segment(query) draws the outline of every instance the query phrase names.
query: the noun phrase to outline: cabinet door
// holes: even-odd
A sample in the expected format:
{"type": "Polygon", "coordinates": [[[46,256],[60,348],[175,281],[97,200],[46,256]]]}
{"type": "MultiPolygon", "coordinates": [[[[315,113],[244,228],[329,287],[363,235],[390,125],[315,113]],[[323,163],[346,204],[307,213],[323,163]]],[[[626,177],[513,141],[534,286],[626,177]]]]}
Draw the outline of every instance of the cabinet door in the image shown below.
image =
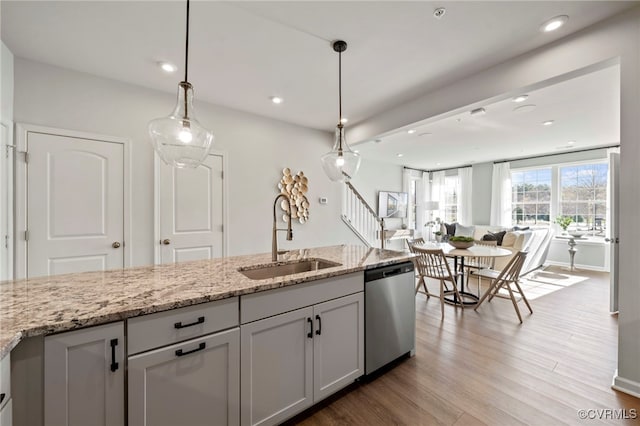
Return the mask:
{"type": "Polygon", "coordinates": [[[129,357],[128,367],[129,411],[129,426],[224,425],[239,425],[239,328],[226,331],[192,340],[129,357]]]}
{"type": "Polygon", "coordinates": [[[241,384],[241,420],[243,425],[265,425],[276,424],[307,408],[313,404],[312,369],[313,358],[312,307],[308,307],[254,322],[241,326],[241,343],[242,347],[241,362],[242,375],[241,384]]]}
{"type": "Polygon", "coordinates": [[[314,310],[314,375],[313,379],[314,387],[314,403],[330,395],[349,384],[364,374],[364,293],[359,293],[315,305],[314,310]]]}
{"type": "Polygon", "coordinates": [[[44,378],[44,425],[84,426],[88,425],[97,426],[124,425],[124,327],[122,322],[45,337],[44,378]]]}

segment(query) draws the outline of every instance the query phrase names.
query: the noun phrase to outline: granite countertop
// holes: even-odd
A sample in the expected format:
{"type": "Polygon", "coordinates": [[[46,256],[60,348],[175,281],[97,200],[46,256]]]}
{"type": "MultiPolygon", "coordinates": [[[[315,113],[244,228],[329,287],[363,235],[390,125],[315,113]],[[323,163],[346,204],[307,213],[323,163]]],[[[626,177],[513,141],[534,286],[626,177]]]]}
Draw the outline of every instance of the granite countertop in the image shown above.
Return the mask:
{"type": "Polygon", "coordinates": [[[281,257],[283,263],[309,258],[320,258],[342,264],[336,267],[261,280],[252,280],[237,271],[241,267],[272,264],[270,253],[171,264],[129,268],[106,271],[69,274],[21,280],[0,282],[0,358],[12,350],[22,339],[33,336],[43,335],[111,322],[141,315],[297,284],[410,260],[412,255],[408,253],[357,246],[342,245],[289,251],[281,257]]]}

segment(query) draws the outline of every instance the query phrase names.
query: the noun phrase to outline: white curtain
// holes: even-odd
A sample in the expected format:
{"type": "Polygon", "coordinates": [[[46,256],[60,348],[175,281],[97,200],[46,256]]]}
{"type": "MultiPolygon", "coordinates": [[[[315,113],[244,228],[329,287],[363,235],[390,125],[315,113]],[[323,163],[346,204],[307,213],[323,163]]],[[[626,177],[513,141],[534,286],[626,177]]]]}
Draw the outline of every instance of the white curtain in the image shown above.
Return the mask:
{"type": "Polygon", "coordinates": [[[510,227],[512,224],[512,191],[511,180],[510,163],[504,162],[495,164],[493,166],[492,190],[491,205],[490,225],[495,226],[510,227]]]}
{"type": "Polygon", "coordinates": [[[446,199],[445,184],[445,171],[439,171],[437,172],[433,172],[431,178],[431,201],[439,201],[439,210],[434,213],[436,218],[440,218],[442,222],[445,222],[445,203],[446,199]]]}
{"type": "Polygon", "coordinates": [[[473,220],[472,197],[473,193],[472,189],[473,171],[471,167],[458,168],[458,183],[457,206],[457,222],[466,226],[473,224],[473,220]]]}

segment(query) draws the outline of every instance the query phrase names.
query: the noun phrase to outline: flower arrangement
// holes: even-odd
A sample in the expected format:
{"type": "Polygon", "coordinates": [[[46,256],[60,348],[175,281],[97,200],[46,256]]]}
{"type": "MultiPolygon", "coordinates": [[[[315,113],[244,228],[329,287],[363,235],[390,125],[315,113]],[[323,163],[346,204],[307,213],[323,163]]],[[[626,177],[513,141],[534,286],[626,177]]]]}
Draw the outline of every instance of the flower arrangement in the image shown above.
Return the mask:
{"type": "Polygon", "coordinates": [[[554,222],[555,223],[556,223],[562,228],[564,232],[566,232],[569,225],[573,222],[573,218],[569,216],[557,216],[554,222]]]}

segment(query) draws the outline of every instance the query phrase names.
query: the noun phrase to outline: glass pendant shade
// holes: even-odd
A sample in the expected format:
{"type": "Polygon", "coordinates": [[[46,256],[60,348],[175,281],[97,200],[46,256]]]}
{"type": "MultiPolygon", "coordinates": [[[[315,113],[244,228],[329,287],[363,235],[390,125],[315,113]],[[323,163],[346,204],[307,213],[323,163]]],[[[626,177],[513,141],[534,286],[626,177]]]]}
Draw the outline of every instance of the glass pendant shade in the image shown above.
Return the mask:
{"type": "Polygon", "coordinates": [[[148,124],[148,129],[154,148],[162,160],[169,165],[180,168],[188,167],[196,168],[205,160],[211,149],[214,137],[213,133],[202,126],[195,118],[193,104],[193,86],[189,83],[184,81],[179,83],[177,105],[170,116],[153,120],[148,124]]]}
{"type": "Polygon", "coordinates": [[[331,151],[323,155],[321,158],[323,169],[325,173],[331,181],[340,182],[347,182],[356,174],[359,168],[361,159],[359,154],[352,151],[347,144],[344,134],[343,124],[339,124],[336,128],[334,145],[331,151]]]}

